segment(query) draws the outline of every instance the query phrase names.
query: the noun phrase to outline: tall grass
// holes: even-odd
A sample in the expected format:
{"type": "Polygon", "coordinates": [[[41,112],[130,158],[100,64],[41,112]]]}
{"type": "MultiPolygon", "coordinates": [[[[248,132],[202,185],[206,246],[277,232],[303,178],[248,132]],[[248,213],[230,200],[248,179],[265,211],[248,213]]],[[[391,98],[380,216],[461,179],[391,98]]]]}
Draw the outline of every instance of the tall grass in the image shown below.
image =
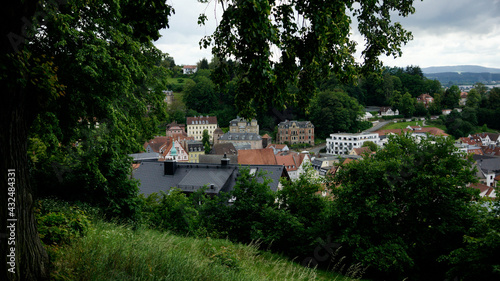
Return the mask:
{"type": "Polygon", "coordinates": [[[259,251],[257,245],[248,245],[235,244],[225,240],[207,238],[203,239],[177,236],[167,233],[144,229],[140,230],[133,230],[127,227],[105,222],[97,222],[90,228],[85,237],[77,239],[70,245],[61,247],[54,251],[52,276],[52,280],[232,280],[332,280],[339,277],[335,274],[322,272],[318,278],[317,270],[303,267],[277,255],[259,251]]]}

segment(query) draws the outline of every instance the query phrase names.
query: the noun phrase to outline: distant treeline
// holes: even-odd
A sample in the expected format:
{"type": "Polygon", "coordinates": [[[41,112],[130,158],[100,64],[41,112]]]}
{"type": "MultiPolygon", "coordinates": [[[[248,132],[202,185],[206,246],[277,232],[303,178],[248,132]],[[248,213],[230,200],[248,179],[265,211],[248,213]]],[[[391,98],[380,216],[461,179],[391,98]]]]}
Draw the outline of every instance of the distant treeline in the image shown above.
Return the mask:
{"type": "Polygon", "coordinates": [[[441,73],[430,73],[424,74],[427,78],[433,80],[437,80],[444,86],[473,84],[479,82],[485,84],[496,83],[500,82],[500,73],[480,72],[482,73],[464,72],[445,72],[441,73]]]}

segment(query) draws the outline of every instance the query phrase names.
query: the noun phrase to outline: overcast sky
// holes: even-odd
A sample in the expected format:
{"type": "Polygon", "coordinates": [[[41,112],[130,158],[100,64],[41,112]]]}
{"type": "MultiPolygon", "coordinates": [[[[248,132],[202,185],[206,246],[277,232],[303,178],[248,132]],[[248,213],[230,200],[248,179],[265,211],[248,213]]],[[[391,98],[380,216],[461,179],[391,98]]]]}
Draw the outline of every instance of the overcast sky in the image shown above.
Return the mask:
{"type": "MultiPolygon", "coordinates": [[[[416,65],[423,67],[453,65],[477,65],[500,68],[500,0],[424,0],[423,2],[416,0],[414,4],[417,12],[407,18],[396,18],[405,28],[413,33],[414,39],[404,46],[402,57],[395,59],[385,57],[381,58],[385,65],[392,66],[399,66],[416,65]]],[[[176,12],[170,19],[170,28],[161,31],[162,37],[155,44],[158,48],[172,56],[178,65],[195,64],[204,57],[210,60],[212,52],[208,49],[200,49],[198,42],[204,36],[209,35],[215,30],[217,16],[220,20],[220,11],[216,12],[213,5],[201,4],[194,0],[167,0],[169,4],[173,6],[176,12]],[[206,10],[209,17],[208,26],[198,26],[197,17],[206,10]]]]}

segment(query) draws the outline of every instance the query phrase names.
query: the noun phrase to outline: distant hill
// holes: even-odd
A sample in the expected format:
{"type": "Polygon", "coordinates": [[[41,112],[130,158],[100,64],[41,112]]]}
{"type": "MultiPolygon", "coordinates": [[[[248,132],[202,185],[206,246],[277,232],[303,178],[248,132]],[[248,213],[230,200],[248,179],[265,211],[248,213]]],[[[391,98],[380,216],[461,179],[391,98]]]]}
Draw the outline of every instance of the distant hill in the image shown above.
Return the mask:
{"type": "Polygon", "coordinates": [[[500,68],[490,68],[474,65],[461,65],[459,66],[443,66],[422,68],[422,71],[425,77],[429,79],[438,80],[443,86],[458,85],[471,85],[478,82],[485,84],[495,84],[500,83],[500,68]]]}
{"type": "Polygon", "coordinates": [[[487,72],[492,73],[500,73],[500,68],[490,68],[474,65],[461,65],[457,66],[441,66],[433,67],[421,68],[422,72],[425,74],[438,73],[455,72],[459,73],[463,72],[478,73],[483,73],[487,72]]]}

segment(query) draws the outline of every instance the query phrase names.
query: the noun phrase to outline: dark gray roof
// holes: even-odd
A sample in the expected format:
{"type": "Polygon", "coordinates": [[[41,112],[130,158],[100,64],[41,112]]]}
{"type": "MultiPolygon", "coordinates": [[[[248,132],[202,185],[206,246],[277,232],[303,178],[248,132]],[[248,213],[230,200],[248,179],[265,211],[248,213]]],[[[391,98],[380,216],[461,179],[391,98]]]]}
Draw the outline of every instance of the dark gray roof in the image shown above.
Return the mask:
{"type": "Polygon", "coordinates": [[[252,147],[250,143],[246,142],[237,142],[239,143],[234,143],[234,146],[237,151],[242,150],[247,150],[252,149],[252,147]]]}
{"type": "Polygon", "coordinates": [[[159,155],[159,153],[153,152],[149,153],[139,153],[129,154],[129,156],[133,158],[133,161],[137,161],[152,160],[158,161],[159,155]]]}
{"type": "MultiPolygon", "coordinates": [[[[214,145],[211,151],[212,154],[222,155],[226,154],[227,155],[237,155],[237,151],[235,147],[232,143],[218,143],[214,145]]],[[[220,159],[219,157],[219,161],[220,163],[220,159]]]]}
{"type": "MultiPolygon", "coordinates": [[[[214,164],[219,164],[221,161],[221,157],[222,159],[224,154],[218,154],[220,155],[214,154],[205,154],[199,156],[199,163],[214,164]]],[[[230,164],[237,164],[238,162],[238,156],[236,155],[227,155],[226,153],[226,156],[229,160],[230,158],[230,164]]]]}
{"type": "Polygon", "coordinates": [[[500,157],[482,155],[478,155],[474,154],[473,157],[477,164],[477,167],[484,171],[485,172],[494,172],[495,174],[499,174],[500,172],[500,157]]]}
{"type": "Polygon", "coordinates": [[[291,121],[285,120],[287,121],[280,122],[277,127],[284,128],[282,127],[287,128],[293,124],[294,122],[298,128],[314,128],[314,125],[309,121],[291,121]]]}
{"type": "Polygon", "coordinates": [[[204,147],[202,142],[201,141],[189,140],[187,142],[186,140],[188,150],[189,152],[198,151],[204,151],[204,147]]]}
{"type": "Polygon", "coordinates": [[[255,133],[238,133],[228,132],[220,137],[219,139],[221,140],[240,141],[250,141],[261,140],[262,138],[261,136],[255,133]]]}
{"type": "MultiPolygon", "coordinates": [[[[174,175],[164,175],[164,164],[167,162],[142,162],[140,166],[133,171],[133,178],[138,179],[140,183],[139,189],[141,194],[148,195],[162,191],[167,192],[173,187],[178,187],[184,192],[189,193],[194,192],[205,185],[210,188],[205,192],[212,194],[217,194],[222,191],[227,192],[233,189],[241,168],[248,168],[257,172],[262,171],[266,173],[264,177],[271,179],[270,190],[277,191],[279,181],[282,175],[286,176],[283,165],[245,165],[229,164],[223,167],[221,164],[189,163],[177,163],[177,168],[174,175]],[[209,187],[213,184],[213,188],[209,187]]],[[[257,180],[263,182],[262,177],[257,180]]]]}

